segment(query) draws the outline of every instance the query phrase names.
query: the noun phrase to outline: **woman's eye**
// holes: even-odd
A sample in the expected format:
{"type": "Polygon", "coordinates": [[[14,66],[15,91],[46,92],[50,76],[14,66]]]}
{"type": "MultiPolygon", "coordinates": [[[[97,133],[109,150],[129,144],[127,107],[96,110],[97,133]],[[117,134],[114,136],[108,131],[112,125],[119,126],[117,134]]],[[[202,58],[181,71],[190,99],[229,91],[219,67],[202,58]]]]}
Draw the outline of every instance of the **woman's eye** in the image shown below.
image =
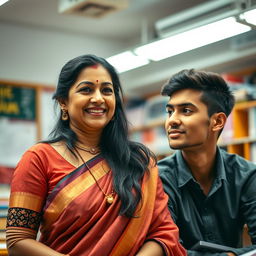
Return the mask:
{"type": "Polygon", "coordinates": [[[113,93],[113,89],[110,87],[104,87],[102,90],[103,93],[109,95],[113,93]]]}
{"type": "Polygon", "coordinates": [[[84,87],[80,89],[79,92],[85,93],[89,93],[93,90],[89,87],[84,87]]]}

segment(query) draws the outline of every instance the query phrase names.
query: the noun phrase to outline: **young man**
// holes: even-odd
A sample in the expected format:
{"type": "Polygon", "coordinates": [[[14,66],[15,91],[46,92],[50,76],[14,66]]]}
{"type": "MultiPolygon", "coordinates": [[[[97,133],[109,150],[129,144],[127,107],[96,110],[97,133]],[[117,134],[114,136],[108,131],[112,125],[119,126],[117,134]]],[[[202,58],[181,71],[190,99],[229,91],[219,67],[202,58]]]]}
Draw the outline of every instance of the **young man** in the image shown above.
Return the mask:
{"type": "Polygon", "coordinates": [[[206,256],[211,255],[239,255],[256,248],[256,165],[237,155],[228,153],[217,146],[217,140],[234,105],[234,97],[222,77],[215,73],[191,70],[182,71],[174,75],[162,89],[162,95],[170,97],[166,108],[168,115],[165,125],[170,147],[175,150],[175,153],[159,161],[159,168],[165,191],[169,196],[168,206],[173,218],[180,230],[180,237],[184,246],[188,251],[188,255],[206,256]],[[222,252],[212,252],[209,248],[202,252],[191,249],[197,242],[202,240],[235,248],[222,252]],[[244,224],[247,224],[253,245],[242,249],[242,233],[244,224]]]}

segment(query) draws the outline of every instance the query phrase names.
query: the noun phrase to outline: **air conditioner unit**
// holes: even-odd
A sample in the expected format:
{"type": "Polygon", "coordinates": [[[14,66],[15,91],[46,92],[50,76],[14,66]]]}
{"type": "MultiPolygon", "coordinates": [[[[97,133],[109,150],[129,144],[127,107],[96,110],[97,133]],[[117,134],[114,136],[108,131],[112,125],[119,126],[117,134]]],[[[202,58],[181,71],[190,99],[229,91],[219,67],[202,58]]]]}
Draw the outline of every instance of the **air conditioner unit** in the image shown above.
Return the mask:
{"type": "Polygon", "coordinates": [[[256,0],[212,0],[205,3],[198,5],[194,7],[169,16],[157,21],[155,24],[155,28],[157,35],[161,38],[167,37],[176,34],[201,26],[232,16],[238,17],[239,14],[247,9],[256,8],[256,0]]]}
{"type": "Polygon", "coordinates": [[[93,17],[98,18],[110,13],[113,12],[126,8],[128,5],[128,0],[59,0],[59,8],[58,6],[59,13],[79,15],[93,17]]]}

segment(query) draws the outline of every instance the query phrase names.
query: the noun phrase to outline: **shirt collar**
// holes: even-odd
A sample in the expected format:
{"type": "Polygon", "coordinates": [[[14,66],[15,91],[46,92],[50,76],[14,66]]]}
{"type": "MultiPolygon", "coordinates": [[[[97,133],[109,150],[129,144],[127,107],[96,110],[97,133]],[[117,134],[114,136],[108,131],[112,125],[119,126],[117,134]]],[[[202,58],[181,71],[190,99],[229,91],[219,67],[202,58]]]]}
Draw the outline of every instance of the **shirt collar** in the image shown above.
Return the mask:
{"type": "MultiPolygon", "coordinates": [[[[185,161],[180,150],[178,150],[177,152],[176,150],[177,163],[179,172],[178,177],[178,186],[181,187],[187,184],[190,180],[194,180],[190,170],[185,161]]],[[[219,150],[219,147],[217,147],[216,156],[216,172],[217,172],[216,176],[216,180],[226,180],[225,166],[224,163],[222,156],[221,158],[222,153],[220,148],[219,150]]]]}

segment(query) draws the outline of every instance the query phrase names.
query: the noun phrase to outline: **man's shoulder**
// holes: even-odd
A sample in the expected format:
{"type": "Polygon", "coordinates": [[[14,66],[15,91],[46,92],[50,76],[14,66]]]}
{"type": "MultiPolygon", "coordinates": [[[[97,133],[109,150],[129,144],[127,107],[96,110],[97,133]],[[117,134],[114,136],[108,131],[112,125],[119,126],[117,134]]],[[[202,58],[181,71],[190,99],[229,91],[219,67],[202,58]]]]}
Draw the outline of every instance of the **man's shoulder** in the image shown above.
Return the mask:
{"type": "Polygon", "coordinates": [[[165,158],[162,159],[157,162],[158,166],[162,168],[167,167],[173,164],[174,164],[174,163],[176,160],[176,154],[174,153],[170,155],[165,157],[165,158]]]}
{"type": "Polygon", "coordinates": [[[251,170],[256,170],[256,164],[252,162],[237,154],[235,154],[229,153],[224,150],[221,150],[220,152],[223,160],[225,164],[226,164],[232,167],[233,168],[244,169],[248,170],[253,169],[251,170]]]}
{"type": "Polygon", "coordinates": [[[157,165],[158,165],[159,172],[161,177],[165,176],[165,173],[168,173],[170,175],[175,172],[175,171],[177,167],[177,158],[176,153],[173,153],[173,154],[166,157],[158,161],[157,165]]]}

